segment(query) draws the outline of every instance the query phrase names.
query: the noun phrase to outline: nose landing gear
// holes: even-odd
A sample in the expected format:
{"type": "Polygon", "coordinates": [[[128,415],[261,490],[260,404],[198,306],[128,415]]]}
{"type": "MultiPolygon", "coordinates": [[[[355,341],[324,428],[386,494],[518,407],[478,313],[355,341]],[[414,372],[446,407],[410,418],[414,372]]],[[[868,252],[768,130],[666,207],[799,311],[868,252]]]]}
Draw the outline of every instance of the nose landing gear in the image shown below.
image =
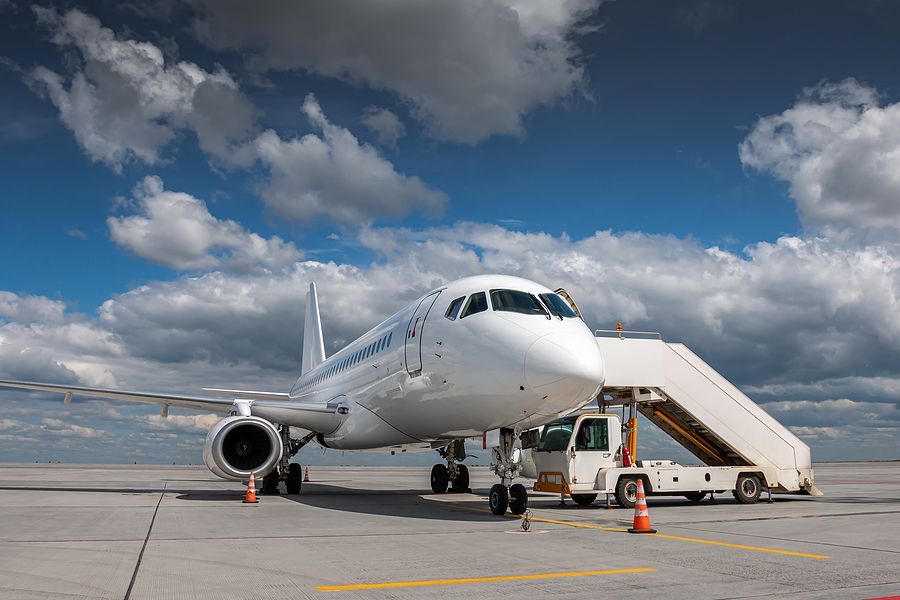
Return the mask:
{"type": "Polygon", "coordinates": [[[442,494],[448,491],[455,493],[462,493],[469,492],[469,475],[468,468],[459,462],[466,458],[464,440],[456,440],[444,448],[437,449],[438,453],[446,460],[447,464],[437,464],[433,466],[431,474],[431,483],[432,491],[436,494],[442,494]]]}
{"type": "Polygon", "coordinates": [[[500,445],[493,449],[493,467],[495,474],[501,478],[502,482],[492,486],[489,497],[489,503],[492,514],[501,515],[506,513],[507,507],[513,515],[522,515],[527,511],[528,497],[525,485],[511,483],[519,474],[521,464],[514,459],[515,445],[519,433],[515,430],[503,428],[500,432],[500,445]]]}

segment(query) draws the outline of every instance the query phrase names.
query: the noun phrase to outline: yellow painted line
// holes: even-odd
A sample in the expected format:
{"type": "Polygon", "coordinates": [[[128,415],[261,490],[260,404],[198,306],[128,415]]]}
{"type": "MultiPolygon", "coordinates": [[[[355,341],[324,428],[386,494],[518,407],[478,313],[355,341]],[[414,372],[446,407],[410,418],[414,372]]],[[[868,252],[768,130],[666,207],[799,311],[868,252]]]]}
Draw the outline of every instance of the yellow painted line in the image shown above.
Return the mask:
{"type": "Polygon", "coordinates": [[[657,537],[669,539],[727,547],[755,551],[818,559],[830,559],[830,556],[790,551],[786,550],[735,544],[716,541],[656,533],[657,534],[644,534],[653,537],[657,537]]]}
{"type": "MultiPolygon", "coordinates": [[[[654,537],[705,544],[738,549],[817,559],[830,559],[830,556],[799,552],[770,548],[728,543],[718,541],[656,533],[657,534],[641,534],[650,537],[654,537]]],[[[531,516],[530,521],[563,525],[578,528],[592,529],[622,533],[628,533],[627,529],[607,527],[576,522],[558,520],[531,516]]],[[[463,506],[453,503],[447,503],[448,505],[465,510],[480,512],[490,512],[489,510],[463,506]]],[[[511,518],[523,519],[522,515],[516,515],[511,518]]]]}
{"type": "Polygon", "coordinates": [[[587,571],[565,572],[521,575],[469,578],[391,582],[342,585],[332,585],[316,586],[317,591],[345,591],[379,589],[411,587],[437,586],[497,582],[550,579],[607,575],[640,573],[656,571],[654,568],[633,568],[629,569],[618,569],[587,571]]]}

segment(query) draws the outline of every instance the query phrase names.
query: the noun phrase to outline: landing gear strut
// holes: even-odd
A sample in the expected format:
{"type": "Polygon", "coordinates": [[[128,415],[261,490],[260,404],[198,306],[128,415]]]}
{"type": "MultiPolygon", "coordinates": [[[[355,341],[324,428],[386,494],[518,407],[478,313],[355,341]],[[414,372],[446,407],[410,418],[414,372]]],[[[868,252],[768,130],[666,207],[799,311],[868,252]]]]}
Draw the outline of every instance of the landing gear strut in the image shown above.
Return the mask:
{"type": "Polygon", "coordinates": [[[437,464],[433,466],[431,474],[431,489],[436,494],[442,494],[448,491],[456,493],[464,493],[469,491],[469,473],[467,467],[459,463],[466,458],[464,440],[456,440],[447,446],[436,451],[445,459],[447,464],[437,464]]]}
{"type": "Polygon", "coordinates": [[[302,468],[300,464],[290,463],[290,459],[294,456],[307,444],[315,438],[316,434],[311,433],[299,439],[291,439],[290,434],[290,425],[279,425],[283,451],[278,466],[263,478],[263,483],[261,491],[263,495],[279,495],[279,482],[284,480],[287,494],[299,494],[302,486],[302,468]]]}
{"type": "Polygon", "coordinates": [[[493,467],[495,474],[501,478],[502,482],[492,486],[489,497],[489,503],[492,514],[504,515],[508,507],[512,514],[519,515],[524,514],[527,509],[528,497],[525,485],[511,483],[519,475],[520,464],[513,459],[518,432],[516,430],[503,428],[500,432],[500,442],[498,447],[493,449],[493,467]]]}

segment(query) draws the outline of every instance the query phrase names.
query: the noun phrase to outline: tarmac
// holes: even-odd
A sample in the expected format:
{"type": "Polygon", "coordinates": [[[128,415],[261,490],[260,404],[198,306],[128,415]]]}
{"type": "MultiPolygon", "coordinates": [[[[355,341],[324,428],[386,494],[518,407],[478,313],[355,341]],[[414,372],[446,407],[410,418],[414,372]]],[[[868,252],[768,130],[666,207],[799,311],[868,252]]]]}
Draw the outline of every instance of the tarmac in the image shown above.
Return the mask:
{"type": "Polygon", "coordinates": [[[311,467],[300,496],[261,496],[259,504],[242,504],[243,485],[218,480],[202,466],[0,464],[0,599],[110,598],[114,599],[327,598],[338,600],[358,598],[620,598],[711,599],[768,597],[815,598],[881,598],[900,595],[900,463],[817,463],[814,476],[825,497],[775,495],[773,504],[740,505],[727,493],[698,504],[679,498],[649,498],[649,512],[658,535],[628,535],[633,510],[604,508],[603,497],[587,508],[551,495],[530,495],[531,531],[523,533],[520,518],[490,515],[485,494],[495,478],[485,467],[471,468],[473,494],[431,495],[428,468],[311,467]]]}

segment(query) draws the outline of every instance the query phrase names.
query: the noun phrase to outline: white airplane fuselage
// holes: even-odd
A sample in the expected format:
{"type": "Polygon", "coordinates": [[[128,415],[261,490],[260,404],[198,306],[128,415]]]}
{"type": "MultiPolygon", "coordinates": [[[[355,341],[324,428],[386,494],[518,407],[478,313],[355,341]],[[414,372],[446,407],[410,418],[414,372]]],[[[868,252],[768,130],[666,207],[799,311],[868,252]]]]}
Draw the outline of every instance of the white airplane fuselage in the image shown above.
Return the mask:
{"type": "MultiPolygon", "coordinates": [[[[367,449],[433,443],[474,436],[499,428],[531,428],[578,408],[596,396],[604,381],[603,361],[592,333],[582,320],[573,316],[515,313],[492,301],[492,290],[513,290],[537,296],[554,292],[534,282],[517,277],[486,275],[460,279],[429,293],[404,308],[297,379],[289,395],[292,401],[342,407],[341,415],[317,439],[328,447],[342,449],[367,449]],[[485,306],[482,311],[462,316],[470,300],[478,307],[475,295],[484,293],[485,306]],[[459,305],[447,314],[455,300],[459,305]]],[[[291,421],[291,411],[254,401],[251,413],[276,422],[299,426],[291,421]]]]}

